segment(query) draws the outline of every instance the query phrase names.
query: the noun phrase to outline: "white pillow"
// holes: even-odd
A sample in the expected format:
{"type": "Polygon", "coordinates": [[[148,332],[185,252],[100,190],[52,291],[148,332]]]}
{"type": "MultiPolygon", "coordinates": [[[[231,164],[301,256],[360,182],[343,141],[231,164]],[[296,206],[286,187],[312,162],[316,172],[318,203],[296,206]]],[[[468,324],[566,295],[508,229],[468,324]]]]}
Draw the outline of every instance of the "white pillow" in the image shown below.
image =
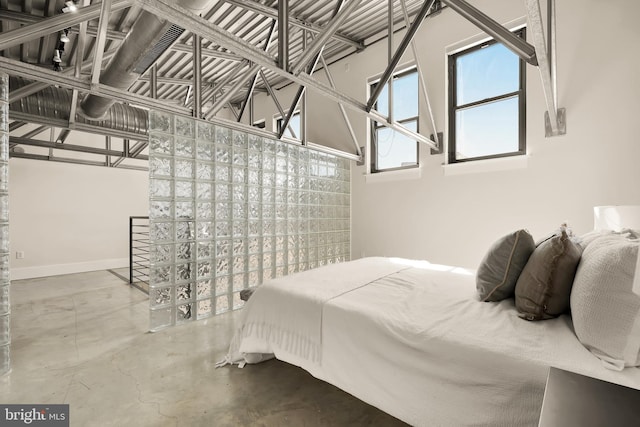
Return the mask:
{"type": "Polygon", "coordinates": [[[576,273],[570,299],[573,322],[576,334],[581,343],[603,362],[607,368],[617,370],[640,365],[640,264],[638,250],[639,244],[638,240],[631,240],[619,235],[605,235],[590,242],[585,249],[576,273]]]}

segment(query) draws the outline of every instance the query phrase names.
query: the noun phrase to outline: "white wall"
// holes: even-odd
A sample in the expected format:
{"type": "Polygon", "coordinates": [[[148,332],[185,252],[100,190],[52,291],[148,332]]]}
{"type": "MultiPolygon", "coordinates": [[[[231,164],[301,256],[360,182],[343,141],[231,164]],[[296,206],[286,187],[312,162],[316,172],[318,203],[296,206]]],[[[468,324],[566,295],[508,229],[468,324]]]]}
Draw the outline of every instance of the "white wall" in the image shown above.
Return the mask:
{"type": "Polygon", "coordinates": [[[14,158],[10,160],[10,214],[11,276],[12,280],[128,266],[128,219],[130,215],[148,216],[148,172],[140,171],[29,160],[14,158]],[[25,259],[16,259],[16,251],[24,251],[25,259]]]}
{"type": "MultiPolygon", "coordinates": [[[[640,204],[640,119],[640,61],[637,57],[640,34],[637,18],[640,14],[640,2],[615,0],[604,3],[594,0],[563,0],[557,2],[558,82],[560,106],[567,109],[567,135],[545,140],[543,116],[546,110],[538,69],[527,65],[527,133],[528,163],[527,168],[449,176],[443,174],[444,155],[429,155],[427,146],[420,149],[421,179],[392,182],[366,183],[364,167],[352,166],[352,257],[383,255],[426,259],[441,263],[476,267],[490,244],[500,236],[518,228],[528,228],[536,239],[555,229],[563,220],[568,220],[577,233],[588,231],[593,225],[592,206],[607,204],[640,204]]],[[[449,9],[423,24],[416,38],[438,129],[445,131],[445,96],[446,47],[478,34],[479,30],[449,9]]],[[[382,72],[386,64],[386,41],[369,47],[363,52],[331,66],[338,89],[361,100],[366,100],[366,79],[382,72]]],[[[349,137],[334,104],[312,93],[309,104],[309,120],[313,128],[311,140],[349,147],[349,137]]],[[[505,23],[525,16],[524,1],[500,0],[470,1],[499,22],[505,23]]],[[[363,115],[349,111],[362,146],[366,140],[366,120],[363,115]]],[[[420,128],[430,130],[425,114],[421,114],[420,128]]],[[[263,108],[273,110],[267,98],[263,108]]],[[[411,61],[410,52],[403,61],[411,61]]]]}

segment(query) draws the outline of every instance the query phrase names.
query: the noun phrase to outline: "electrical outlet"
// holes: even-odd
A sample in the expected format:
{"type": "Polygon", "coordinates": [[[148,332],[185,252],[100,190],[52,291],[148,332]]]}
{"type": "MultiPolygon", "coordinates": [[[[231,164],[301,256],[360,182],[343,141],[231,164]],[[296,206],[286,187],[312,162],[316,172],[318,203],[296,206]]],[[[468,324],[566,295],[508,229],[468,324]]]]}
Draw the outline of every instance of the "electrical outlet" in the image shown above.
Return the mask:
{"type": "Polygon", "coordinates": [[[16,254],[16,259],[24,259],[25,257],[25,253],[22,251],[17,251],[16,254]]]}

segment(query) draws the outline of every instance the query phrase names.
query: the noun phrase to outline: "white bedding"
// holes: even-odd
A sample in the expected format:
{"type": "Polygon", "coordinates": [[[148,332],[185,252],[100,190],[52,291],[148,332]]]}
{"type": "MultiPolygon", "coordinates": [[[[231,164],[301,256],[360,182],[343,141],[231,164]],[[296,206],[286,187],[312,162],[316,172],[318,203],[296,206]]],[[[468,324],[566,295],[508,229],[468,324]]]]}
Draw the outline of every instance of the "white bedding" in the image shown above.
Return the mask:
{"type": "Polygon", "coordinates": [[[266,283],[258,288],[245,307],[241,324],[226,361],[240,364],[254,354],[273,353],[277,358],[302,367],[312,374],[413,425],[436,426],[536,426],[539,414],[548,367],[553,366],[640,389],[640,368],[628,368],[621,372],[609,371],[577,341],[568,316],[540,322],[528,322],[519,318],[511,300],[494,303],[480,302],[476,297],[473,271],[393,258],[367,258],[309,271],[266,283]]]}

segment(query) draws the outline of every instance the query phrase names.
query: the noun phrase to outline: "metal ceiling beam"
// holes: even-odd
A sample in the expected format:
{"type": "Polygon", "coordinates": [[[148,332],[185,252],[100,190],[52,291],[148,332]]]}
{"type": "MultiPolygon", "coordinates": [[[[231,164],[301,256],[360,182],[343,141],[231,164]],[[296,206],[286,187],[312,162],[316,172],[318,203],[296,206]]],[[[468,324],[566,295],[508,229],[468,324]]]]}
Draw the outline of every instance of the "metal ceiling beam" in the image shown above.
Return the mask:
{"type": "Polygon", "coordinates": [[[223,90],[238,74],[242,69],[249,64],[249,61],[245,60],[237,64],[221,81],[217,83],[213,89],[208,95],[203,98],[203,104],[207,103],[209,100],[214,99],[215,103],[215,95],[223,90]]]}
{"type": "MultiPolygon", "coordinates": [[[[284,118],[286,116],[284,111],[279,101],[278,100],[276,95],[268,81],[266,76],[262,70],[260,70],[259,73],[262,80],[266,88],[276,107],[280,114],[280,116],[284,118]]],[[[288,123],[286,126],[289,130],[293,137],[296,138],[296,134],[292,127],[288,123]]],[[[280,134],[277,134],[278,139],[281,139],[283,132],[280,132],[280,134]]],[[[286,128],[283,125],[282,128],[286,128]]]]}
{"type": "MultiPolygon", "coordinates": [[[[212,57],[230,60],[237,61],[241,61],[243,57],[227,52],[219,51],[212,49],[202,48],[202,57],[212,57]]],[[[193,53],[193,46],[186,44],[175,44],[169,49],[176,51],[189,53],[193,53]]]]}
{"type": "MultiPolygon", "coordinates": [[[[23,98],[38,92],[53,84],[45,79],[33,79],[38,81],[21,87],[10,92],[9,97],[9,104],[18,101],[23,98]]],[[[108,60],[114,55],[117,49],[114,49],[107,52],[103,55],[103,60],[108,60]]],[[[82,69],[89,69],[92,65],[93,60],[89,59],[82,63],[82,69]]],[[[74,69],[69,68],[57,74],[68,75],[74,74],[74,69]]],[[[25,77],[17,73],[18,76],[25,77]]]]}
{"type": "Polygon", "coordinates": [[[26,125],[27,123],[28,122],[19,121],[15,121],[9,124],[9,132],[11,132],[20,128],[26,125]]]}
{"type": "MultiPolygon", "coordinates": [[[[278,19],[278,10],[275,8],[269,7],[255,1],[247,0],[226,0],[227,3],[252,11],[273,19],[278,19]]],[[[324,31],[324,28],[316,24],[299,19],[293,16],[289,16],[289,25],[308,30],[315,33],[320,33],[324,31]]],[[[350,45],[360,51],[364,50],[365,46],[362,42],[336,32],[332,37],[334,39],[350,45]]]]}
{"type": "MultiPolygon", "coordinates": [[[[422,23],[426,17],[429,11],[435,2],[435,0],[425,0],[417,16],[405,34],[398,48],[395,52],[369,99],[367,103],[367,110],[370,111],[387,83],[392,76],[400,60],[406,51],[422,23]]],[[[392,120],[391,110],[389,112],[390,116],[390,120],[392,120]]]]}
{"type": "Polygon", "coordinates": [[[278,64],[280,68],[288,70],[289,66],[289,0],[278,0],[278,20],[277,18],[278,26],[278,64]]]}
{"type": "Polygon", "coordinates": [[[323,31],[315,37],[308,48],[301,54],[296,63],[292,66],[291,71],[294,75],[297,75],[304,70],[313,59],[321,50],[331,37],[336,33],[339,28],[360,3],[362,0],[349,0],[349,2],[346,6],[342,7],[338,13],[334,15],[323,31]]]}
{"type": "MultiPolygon", "coordinates": [[[[547,137],[556,136],[566,134],[566,118],[564,109],[559,110],[557,104],[557,99],[555,69],[552,69],[551,59],[546,45],[542,20],[541,10],[539,0],[526,0],[527,12],[530,31],[535,47],[537,58],[538,66],[541,78],[547,110],[545,117],[546,132],[545,133],[547,137]]],[[[549,40],[552,52],[555,52],[555,35],[553,35],[549,40]]],[[[548,14],[553,14],[555,7],[554,2],[550,0],[548,14]]],[[[555,30],[553,27],[554,20],[550,18],[551,29],[549,29],[551,33],[555,34],[555,30]]]]}
{"type": "MultiPolygon", "coordinates": [[[[50,161],[55,162],[76,164],[92,166],[96,166],[109,167],[105,162],[101,162],[85,160],[66,158],[54,156],[50,156],[26,153],[18,153],[13,151],[9,153],[11,158],[20,158],[33,160],[50,161]]],[[[119,168],[123,169],[127,169],[144,171],[148,171],[147,167],[127,165],[120,165],[119,168]]]]}
{"type": "Polygon", "coordinates": [[[500,24],[464,0],[440,0],[470,22],[504,45],[525,61],[533,65],[538,65],[536,57],[536,49],[531,45],[517,36],[500,24]]]}
{"type": "MultiPolygon", "coordinates": [[[[257,83],[258,73],[255,73],[249,84],[249,88],[242,104],[236,120],[240,122],[242,119],[243,114],[249,102],[251,101],[256,84],[257,83]]],[[[276,20],[273,20],[268,32],[267,43],[265,51],[268,51],[270,41],[271,41],[277,22],[276,20]]]]}
{"type": "Polygon", "coordinates": [[[180,7],[168,2],[168,0],[136,0],[143,8],[195,33],[208,40],[214,40],[229,49],[242,55],[249,60],[275,73],[296,83],[312,88],[320,94],[343,104],[357,111],[362,112],[379,123],[397,131],[402,134],[437,149],[436,144],[428,138],[410,130],[398,123],[391,123],[381,114],[374,110],[367,111],[367,106],[351,97],[333,90],[332,88],[314,79],[306,73],[295,75],[279,68],[274,58],[238,37],[220,28],[180,7]]]}
{"type": "Polygon", "coordinates": [[[193,34],[193,53],[192,57],[193,63],[193,82],[194,88],[193,111],[193,115],[198,118],[202,118],[202,57],[201,53],[202,51],[201,38],[197,34],[193,34]]]}
{"type": "Polygon", "coordinates": [[[71,132],[71,130],[69,129],[62,129],[59,134],[55,141],[58,143],[65,143],[67,139],[71,132]]]}
{"type": "Polygon", "coordinates": [[[50,128],[50,126],[44,125],[43,125],[26,133],[21,137],[29,139],[45,131],[50,128]]]}
{"type": "MultiPolygon", "coordinates": [[[[37,38],[54,33],[65,28],[71,27],[79,23],[88,20],[100,18],[101,3],[97,3],[86,7],[80,8],[74,13],[65,13],[56,15],[50,18],[43,19],[39,22],[24,26],[20,28],[2,33],[0,33],[0,51],[16,46],[37,38]]],[[[134,0],[114,0],[110,10],[114,12],[131,6],[134,0]]]]}
{"type": "Polygon", "coordinates": [[[98,35],[94,50],[94,56],[91,77],[91,81],[92,85],[98,84],[100,81],[100,75],[102,67],[102,58],[104,53],[104,49],[106,41],[106,33],[108,26],[109,16],[111,9],[111,0],[102,0],[99,20],[98,35]]]}
{"type": "MultiPolygon", "coordinates": [[[[125,155],[124,151],[113,150],[109,150],[102,148],[93,147],[46,141],[42,140],[37,140],[25,137],[16,137],[10,136],[10,143],[20,145],[30,146],[78,152],[98,155],[119,156],[125,155]]],[[[135,155],[131,156],[140,160],[148,160],[148,156],[144,155],[135,155]]]]}

